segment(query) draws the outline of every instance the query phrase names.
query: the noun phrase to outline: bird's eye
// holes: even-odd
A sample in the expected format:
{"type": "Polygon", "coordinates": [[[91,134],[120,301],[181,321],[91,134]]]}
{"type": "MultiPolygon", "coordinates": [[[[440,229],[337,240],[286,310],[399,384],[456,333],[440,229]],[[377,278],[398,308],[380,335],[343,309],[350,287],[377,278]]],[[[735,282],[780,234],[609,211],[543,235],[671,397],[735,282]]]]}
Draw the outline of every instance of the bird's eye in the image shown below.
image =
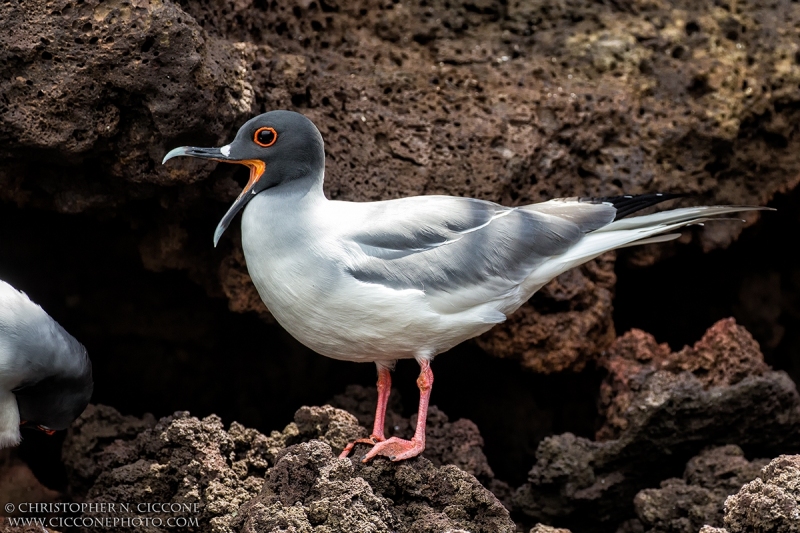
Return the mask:
{"type": "Polygon", "coordinates": [[[271,146],[276,142],[277,138],[277,133],[274,128],[268,127],[262,127],[257,130],[254,135],[254,139],[255,143],[263,147],[267,147],[271,146]]]}

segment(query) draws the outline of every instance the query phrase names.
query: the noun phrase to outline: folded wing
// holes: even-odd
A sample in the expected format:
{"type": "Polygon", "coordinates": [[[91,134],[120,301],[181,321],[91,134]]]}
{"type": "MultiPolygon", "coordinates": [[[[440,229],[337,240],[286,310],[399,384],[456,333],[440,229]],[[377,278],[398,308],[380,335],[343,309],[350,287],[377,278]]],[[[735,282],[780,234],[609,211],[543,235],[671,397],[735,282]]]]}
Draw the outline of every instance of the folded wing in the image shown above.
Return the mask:
{"type": "Polygon", "coordinates": [[[369,217],[369,226],[348,235],[352,251],[347,271],[357,280],[399,290],[413,289],[424,292],[435,309],[442,313],[461,312],[474,306],[508,297],[547,258],[562,254],[582,239],[587,233],[605,226],[614,220],[616,209],[609,203],[593,203],[576,199],[555,200],[523,207],[511,208],[475,199],[438,196],[425,196],[377,203],[369,217]]]}

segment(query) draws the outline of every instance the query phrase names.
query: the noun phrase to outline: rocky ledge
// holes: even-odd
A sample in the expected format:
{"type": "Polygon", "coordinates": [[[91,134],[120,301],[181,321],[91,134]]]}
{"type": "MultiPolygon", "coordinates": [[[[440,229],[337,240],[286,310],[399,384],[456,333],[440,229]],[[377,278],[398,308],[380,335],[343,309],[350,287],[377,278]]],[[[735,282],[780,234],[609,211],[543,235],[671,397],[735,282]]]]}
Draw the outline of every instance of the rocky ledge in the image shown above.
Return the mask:
{"type": "MultiPolygon", "coordinates": [[[[730,533],[749,531],[797,531],[800,496],[800,456],[781,456],[774,460],[749,458],[797,452],[800,430],[800,396],[788,376],[765,365],[757,344],[745,329],[729,319],[716,323],[697,344],[674,353],[644,332],[634,330],[622,336],[600,359],[608,374],[601,388],[600,405],[605,422],[593,440],[568,433],[545,438],[538,447],[528,482],[514,489],[496,478],[482,450],[483,440],[477,427],[469,420],[452,421],[436,407],[430,408],[427,449],[421,457],[395,464],[381,457],[365,465],[356,459],[367,449],[357,445],[352,458],[338,459],[338,454],[349,440],[366,436],[375,402],[375,390],[354,386],[321,407],[302,407],[284,429],[266,435],[235,422],[226,429],[219,417],[213,415],[200,419],[182,411],[160,419],[124,416],[109,406],[91,405],[68,432],[62,453],[69,485],[63,495],[38,487],[24,463],[9,461],[0,477],[0,493],[21,501],[35,493],[37,501],[118,502],[166,502],[196,506],[199,531],[228,532],[287,531],[307,532],[372,531],[440,532],[445,531],[490,532],[528,530],[544,533],[555,525],[583,532],[705,532],[724,527],[730,533]],[[29,486],[27,496],[13,487],[29,486]]],[[[394,403],[386,416],[390,434],[406,435],[412,432],[414,416],[405,418],[394,403]]],[[[147,517],[147,513],[131,512],[130,516],[147,517]]],[[[6,524],[0,531],[15,531],[6,524]]]]}
{"type": "MultiPolygon", "coordinates": [[[[355,416],[330,406],[300,408],[293,421],[282,432],[274,431],[268,436],[234,422],[227,430],[215,414],[199,420],[183,411],[161,419],[125,417],[108,406],[91,405],[75,424],[64,443],[63,456],[69,478],[71,499],[87,503],[134,502],[166,502],[193,505],[200,527],[188,530],[219,532],[291,531],[403,531],[436,532],[455,530],[478,532],[513,532],[516,527],[504,505],[472,473],[488,478],[493,475],[480,448],[482,442],[476,428],[468,420],[451,423],[444,414],[434,408],[432,415],[431,444],[425,456],[395,464],[382,458],[365,465],[353,458],[339,459],[338,455],[349,440],[367,435],[355,416]]],[[[160,514],[130,511],[115,518],[159,518],[160,514]]],[[[360,389],[351,389],[352,394],[364,394],[360,389]]],[[[148,531],[169,531],[156,527],[148,531]]],[[[102,531],[89,526],[86,531],[102,531]]]]}

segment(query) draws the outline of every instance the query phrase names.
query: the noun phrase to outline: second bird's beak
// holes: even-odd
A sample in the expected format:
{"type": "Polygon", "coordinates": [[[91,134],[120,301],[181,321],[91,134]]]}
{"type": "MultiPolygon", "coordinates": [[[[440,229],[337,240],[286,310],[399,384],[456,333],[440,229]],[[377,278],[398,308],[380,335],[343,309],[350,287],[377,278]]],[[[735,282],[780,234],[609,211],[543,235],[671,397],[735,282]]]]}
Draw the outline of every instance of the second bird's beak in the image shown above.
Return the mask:
{"type": "Polygon", "coordinates": [[[185,156],[211,160],[221,162],[242,164],[250,168],[250,174],[249,181],[228,211],[219,223],[214,233],[214,246],[216,247],[218,242],[222,235],[236,215],[256,193],[254,186],[263,175],[267,165],[263,161],[256,159],[236,159],[229,156],[230,150],[230,144],[228,146],[220,148],[180,147],[172,150],[164,157],[162,164],[175,157],[185,156]]]}
{"type": "Polygon", "coordinates": [[[27,420],[21,420],[19,424],[21,426],[32,427],[37,430],[42,432],[50,436],[54,435],[57,431],[41,425],[29,426],[27,420]]]}

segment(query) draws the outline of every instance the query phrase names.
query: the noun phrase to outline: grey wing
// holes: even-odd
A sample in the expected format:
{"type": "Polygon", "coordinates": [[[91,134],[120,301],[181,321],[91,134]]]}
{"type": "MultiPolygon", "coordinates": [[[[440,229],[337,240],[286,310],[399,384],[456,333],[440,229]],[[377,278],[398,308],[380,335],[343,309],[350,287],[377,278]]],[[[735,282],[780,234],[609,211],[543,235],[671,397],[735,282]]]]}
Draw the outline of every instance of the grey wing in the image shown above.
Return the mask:
{"type": "Polygon", "coordinates": [[[545,259],[561,254],[582,239],[584,234],[614,221],[615,207],[605,203],[589,203],[575,199],[558,200],[514,208],[474,199],[436,196],[425,196],[376,203],[374,212],[365,227],[349,236],[356,249],[347,268],[349,274],[359,281],[378,284],[394,289],[415,289],[424,291],[438,311],[453,312],[503,297],[518,287],[545,259]]]}

